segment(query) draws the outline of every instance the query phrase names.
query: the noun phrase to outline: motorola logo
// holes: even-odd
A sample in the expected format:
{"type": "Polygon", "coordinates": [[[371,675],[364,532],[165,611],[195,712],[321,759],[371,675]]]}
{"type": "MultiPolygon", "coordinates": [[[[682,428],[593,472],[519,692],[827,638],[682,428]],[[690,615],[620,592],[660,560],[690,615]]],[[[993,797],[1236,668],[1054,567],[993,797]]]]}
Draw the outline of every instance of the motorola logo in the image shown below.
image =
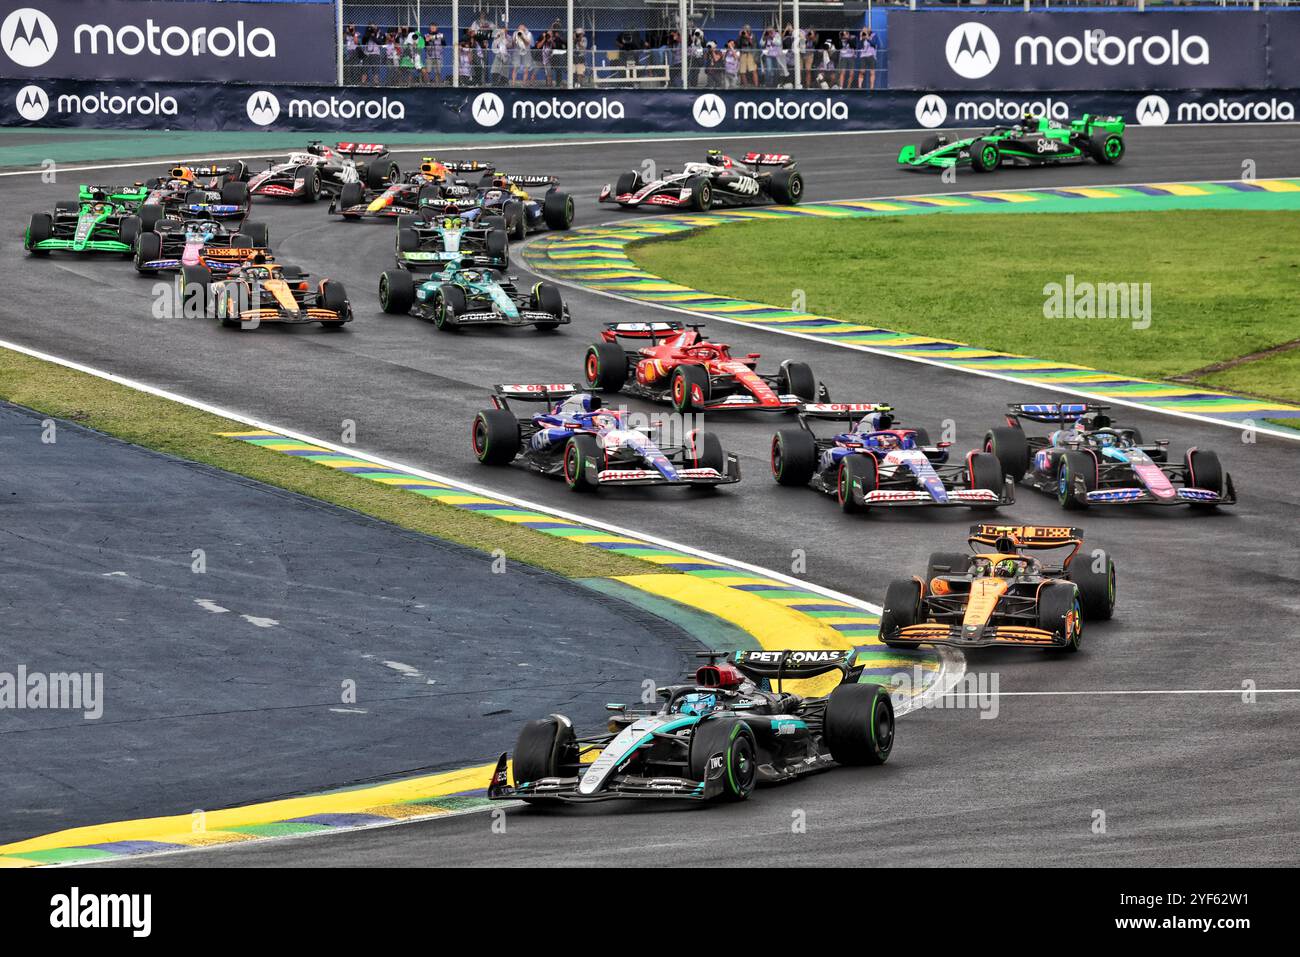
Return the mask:
{"type": "Polygon", "coordinates": [[[1000,57],[1000,43],[994,31],[984,23],[966,22],[953,29],[947,38],[945,50],[948,64],[956,74],[966,79],[979,79],[991,73],[997,65],[1000,57]]]}
{"type": "Polygon", "coordinates": [[[281,110],[279,99],[275,94],[264,90],[259,90],[249,96],[246,105],[247,114],[250,121],[259,126],[267,126],[275,122],[279,117],[281,110]]]}
{"type": "Polygon", "coordinates": [[[693,118],[698,125],[708,128],[714,128],[721,124],[726,118],[726,106],[723,100],[717,94],[707,93],[697,97],[693,106],[693,118]]]}
{"type": "Polygon", "coordinates": [[[58,45],[57,29],[52,19],[42,11],[32,8],[22,7],[12,11],[0,25],[0,46],[12,61],[20,67],[32,68],[44,65],[53,57],[58,45]]]}
{"type": "Polygon", "coordinates": [[[484,92],[476,95],[471,108],[471,114],[473,118],[480,126],[491,127],[498,125],[504,117],[505,109],[503,101],[497,94],[490,92],[484,92]]]}
{"type": "Polygon", "coordinates": [[[17,111],[22,118],[30,122],[39,121],[45,117],[49,109],[49,99],[44,90],[34,84],[23,87],[18,93],[15,102],[17,111]]]}
{"type": "Polygon", "coordinates": [[[1150,94],[1141,99],[1136,108],[1135,114],[1140,126],[1158,126],[1166,124],[1170,117],[1170,107],[1168,101],[1160,95],[1150,94]]]}
{"type": "Polygon", "coordinates": [[[928,129],[942,126],[947,117],[948,111],[947,104],[943,98],[934,94],[927,94],[918,100],[915,107],[915,117],[920,126],[928,129]]]}

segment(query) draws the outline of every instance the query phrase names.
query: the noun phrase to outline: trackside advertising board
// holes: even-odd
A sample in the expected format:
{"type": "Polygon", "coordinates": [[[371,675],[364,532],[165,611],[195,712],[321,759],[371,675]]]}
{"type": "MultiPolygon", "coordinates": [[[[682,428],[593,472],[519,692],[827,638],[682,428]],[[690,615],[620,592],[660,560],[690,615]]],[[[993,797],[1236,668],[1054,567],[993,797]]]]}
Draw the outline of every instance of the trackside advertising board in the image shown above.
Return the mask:
{"type": "Polygon", "coordinates": [[[1104,11],[1000,12],[994,13],[889,10],[890,88],[903,89],[997,90],[1145,89],[1149,90],[1286,88],[1300,85],[1300,11],[1283,10],[1165,11],[1132,12],[1104,11]]]}
{"type": "Polygon", "coordinates": [[[780,133],[984,127],[1018,121],[1027,111],[1061,120],[1087,113],[1120,115],[1131,124],[1271,122],[1295,122],[1300,90],[1072,91],[1046,93],[999,91],[837,93],[832,91],[699,92],[687,91],[578,91],[373,88],[342,89],[334,87],[0,80],[0,125],[137,129],[331,131],[378,141],[387,133],[521,134],[707,133],[780,133]]]}
{"type": "Polygon", "coordinates": [[[180,2],[149,0],[0,0],[0,77],[180,81],[188,79],[269,83],[329,83],[336,75],[336,43],[333,5],[320,3],[180,2]]]}

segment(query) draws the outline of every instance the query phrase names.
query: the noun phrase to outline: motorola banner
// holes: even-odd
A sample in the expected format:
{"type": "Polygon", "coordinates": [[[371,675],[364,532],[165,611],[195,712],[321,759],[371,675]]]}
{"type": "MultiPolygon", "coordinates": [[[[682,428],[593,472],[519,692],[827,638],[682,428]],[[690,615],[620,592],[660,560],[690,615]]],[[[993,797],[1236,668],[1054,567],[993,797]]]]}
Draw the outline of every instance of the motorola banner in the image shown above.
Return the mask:
{"type": "Polygon", "coordinates": [[[1300,13],[1288,11],[1157,11],[1139,12],[1076,11],[980,13],[890,10],[888,16],[891,89],[1007,90],[1144,89],[1154,90],[1288,88],[1299,83],[1295,41],[1300,40],[1300,13]]]}
{"type": "Polygon", "coordinates": [[[1030,113],[1063,122],[1086,113],[1119,115],[1132,125],[1264,122],[1295,122],[1300,93],[1297,89],[1250,92],[1235,90],[1148,91],[974,92],[969,91],[844,93],[773,91],[767,94],[628,91],[559,95],[538,91],[357,88],[353,90],[325,87],[0,80],[0,125],[138,129],[320,131],[379,139],[389,133],[526,133],[589,134],[668,132],[695,133],[770,133],[958,128],[977,129],[1013,123],[1030,113]]]}
{"type": "Polygon", "coordinates": [[[316,3],[262,3],[256,2],[192,3],[155,0],[0,0],[0,77],[38,79],[52,77],[64,78],[181,81],[191,78],[214,81],[328,83],[336,77],[336,41],[333,5],[316,3]]]}

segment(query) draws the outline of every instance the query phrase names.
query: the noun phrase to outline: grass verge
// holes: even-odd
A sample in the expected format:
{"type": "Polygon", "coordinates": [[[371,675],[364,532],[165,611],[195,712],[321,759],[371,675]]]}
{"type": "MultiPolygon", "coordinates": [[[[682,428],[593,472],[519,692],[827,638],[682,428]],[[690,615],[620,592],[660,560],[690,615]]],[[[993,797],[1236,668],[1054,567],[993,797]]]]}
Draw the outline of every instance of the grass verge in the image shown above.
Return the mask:
{"type": "Polygon", "coordinates": [[[509,558],[571,577],[608,576],[671,572],[663,567],[531,530],[340,472],[300,459],[220,436],[214,433],[248,430],[249,426],[4,348],[0,350],[0,399],[103,432],[134,444],[218,468],[368,515],[392,524],[486,552],[500,548],[509,558]]]}
{"type": "MultiPolygon", "coordinates": [[[[1148,379],[1168,378],[1300,337],[1300,219],[1290,212],[1172,210],[1153,212],[871,218],[828,222],[820,219],[757,221],[700,230],[681,238],[636,243],[628,253],[644,269],[675,282],[713,293],[775,305],[791,304],[802,290],[808,311],[855,323],[953,340],[1000,351],[1061,360],[1148,379]],[[1045,319],[1046,284],[1064,284],[1070,274],[1076,283],[1150,283],[1150,327],[1137,329],[1132,318],[1045,319]]],[[[1300,403],[1300,361],[1269,360],[1267,370],[1253,376],[1244,365],[1206,383],[1300,403]]]]}

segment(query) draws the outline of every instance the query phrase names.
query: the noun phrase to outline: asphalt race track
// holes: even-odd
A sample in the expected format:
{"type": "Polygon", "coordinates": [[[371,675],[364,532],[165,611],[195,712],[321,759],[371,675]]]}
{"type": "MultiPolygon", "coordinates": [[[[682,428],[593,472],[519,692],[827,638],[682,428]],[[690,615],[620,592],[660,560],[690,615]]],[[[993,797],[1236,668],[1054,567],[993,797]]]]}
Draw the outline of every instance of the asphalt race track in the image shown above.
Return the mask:
{"type": "Polygon", "coordinates": [[[641,674],[675,674],[688,665],[697,642],[675,626],[558,576],[522,565],[494,575],[490,556],[217,470],[144,450],[69,424],[58,424],[52,444],[38,416],[0,403],[0,453],[4,461],[0,571],[8,587],[0,658],[7,673],[23,662],[29,673],[102,673],[100,709],[6,710],[0,738],[6,761],[6,813],[0,815],[0,843],[76,826],[230,806],[426,770],[452,769],[493,759],[516,734],[519,722],[562,705],[587,727],[601,722],[606,701],[639,693],[641,674]],[[203,549],[201,573],[194,571],[195,548],[203,549]],[[357,692],[345,701],[344,681],[357,692]]]}
{"type": "MultiPolygon", "coordinates": [[[[1090,511],[1082,520],[1089,546],[1110,550],[1120,571],[1116,620],[1089,628],[1082,654],[1068,659],[1009,652],[968,655],[970,670],[997,676],[1002,695],[996,720],[980,720],[972,711],[925,711],[906,717],[891,762],[883,770],[844,771],[756,794],[745,806],[700,812],[607,806],[568,813],[510,812],[506,835],[492,834],[481,815],[319,839],[157,858],[165,864],[378,863],[738,863],[776,858],[794,863],[1266,863],[1292,860],[1300,826],[1288,811],[1300,756],[1295,695],[1118,695],[1102,692],[1297,688],[1296,464],[1298,445],[1265,435],[1248,445],[1236,429],[1124,409],[1123,422],[1170,441],[1174,455],[1193,445],[1219,451],[1243,504],[1209,517],[1174,510],[1090,511]],[[807,832],[790,833],[795,809],[806,812],[807,832]],[[1106,814],[1106,834],[1092,833],[1096,810],[1106,814]]],[[[827,498],[775,486],[767,469],[772,417],[715,417],[710,424],[742,459],[743,484],[705,499],[638,490],[580,498],[522,471],[479,468],[468,449],[467,426],[493,381],[574,381],[584,349],[602,320],[662,317],[656,310],[566,290],[575,324],[548,338],[526,330],[446,336],[412,318],[383,316],[374,294],[378,274],[391,265],[392,224],[330,222],[324,206],[260,203],[253,216],[270,222],[272,245],[283,259],[345,281],[359,317],[346,333],[329,336],[314,327],[235,333],[205,322],[151,319],[151,283],[120,261],[26,260],[16,240],[0,250],[10,294],[0,305],[1,337],[326,439],[338,436],[342,419],[355,419],[360,449],[777,570],[789,570],[792,549],[805,549],[810,580],[879,603],[889,580],[917,573],[930,551],[960,547],[972,515],[955,509],[846,519],[827,498]]],[[[1053,398],[1052,393],[759,331],[717,324],[712,336],[769,359],[804,358],[839,400],[890,400],[910,425],[956,419],[958,449],[973,447],[1010,402],[1053,398]]],[[[1259,177],[1300,175],[1294,126],[1131,128],[1122,165],[998,171],[978,188],[1231,179],[1252,159],[1259,177]]],[[[810,201],[972,189],[969,175],[952,184],[892,169],[897,149],[919,133],[726,140],[729,152],[758,148],[800,156],[810,201]]],[[[702,153],[706,142],[675,142],[494,150],[483,154],[511,171],[555,173],[578,200],[578,225],[634,216],[595,205],[598,187],[648,157],[669,166],[702,153]]],[[[50,187],[35,176],[0,179],[7,234],[19,237],[30,212],[49,207],[84,177],[115,182],[152,174],[151,166],[83,174],[50,187]]],[[[1023,488],[1005,518],[1059,524],[1066,517],[1053,500],[1023,488]]],[[[889,282],[864,263],[864,282],[889,282]]]]}

